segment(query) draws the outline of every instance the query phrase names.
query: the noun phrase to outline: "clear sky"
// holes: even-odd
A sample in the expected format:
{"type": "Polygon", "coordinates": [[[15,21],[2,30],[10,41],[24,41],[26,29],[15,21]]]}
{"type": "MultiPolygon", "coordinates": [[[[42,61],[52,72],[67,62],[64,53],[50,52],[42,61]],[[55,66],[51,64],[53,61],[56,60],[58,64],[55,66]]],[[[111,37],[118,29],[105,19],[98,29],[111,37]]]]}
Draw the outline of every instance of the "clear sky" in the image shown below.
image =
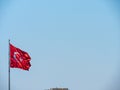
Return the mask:
{"type": "Polygon", "coordinates": [[[0,90],[8,90],[8,39],[10,38],[12,44],[16,46],[29,53],[32,59],[31,62],[32,65],[29,72],[18,69],[11,69],[11,90],[43,90],[48,89],[54,87],[65,87],[71,90],[118,90],[120,82],[119,71],[120,59],[119,54],[120,46],[119,37],[120,31],[119,23],[120,25],[119,18],[119,7],[120,3],[116,0],[113,4],[113,1],[103,0],[10,0],[0,0],[0,37],[1,35],[0,42],[0,90]]]}

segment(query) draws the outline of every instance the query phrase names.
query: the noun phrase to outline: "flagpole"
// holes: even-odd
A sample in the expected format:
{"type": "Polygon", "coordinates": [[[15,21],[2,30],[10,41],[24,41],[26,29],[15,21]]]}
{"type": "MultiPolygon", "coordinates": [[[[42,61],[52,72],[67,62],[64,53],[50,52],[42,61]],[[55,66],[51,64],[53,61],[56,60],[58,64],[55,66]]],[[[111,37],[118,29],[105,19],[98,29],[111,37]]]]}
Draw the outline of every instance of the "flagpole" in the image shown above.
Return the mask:
{"type": "Polygon", "coordinates": [[[8,65],[9,63],[8,68],[8,90],[10,90],[10,38],[8,42],[9,44],[9,49],[8,53],[9,51],[8,56],[8,65]]]}

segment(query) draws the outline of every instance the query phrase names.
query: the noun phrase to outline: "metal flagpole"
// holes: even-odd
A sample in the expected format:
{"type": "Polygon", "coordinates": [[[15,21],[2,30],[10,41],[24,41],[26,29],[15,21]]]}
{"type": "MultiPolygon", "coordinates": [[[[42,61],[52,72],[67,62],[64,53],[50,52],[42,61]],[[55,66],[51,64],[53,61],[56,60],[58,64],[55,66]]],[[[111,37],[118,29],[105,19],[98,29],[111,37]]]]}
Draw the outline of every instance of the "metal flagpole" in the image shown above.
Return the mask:
{"type": "Polygon", "coordinates": [[[8,63],[9,64],[8,67],[8,90],[10,90],[10,38],[9,40],[9,47],[8,60],[9,60],[8,63]]]}

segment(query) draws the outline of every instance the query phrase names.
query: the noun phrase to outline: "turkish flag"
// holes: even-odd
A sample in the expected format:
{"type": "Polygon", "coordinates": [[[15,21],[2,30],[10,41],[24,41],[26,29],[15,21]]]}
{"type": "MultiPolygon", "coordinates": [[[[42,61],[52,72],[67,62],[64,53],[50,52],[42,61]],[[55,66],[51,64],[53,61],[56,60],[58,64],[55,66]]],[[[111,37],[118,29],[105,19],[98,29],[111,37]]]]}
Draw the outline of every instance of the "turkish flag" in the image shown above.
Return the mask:
{"type": "Polygon", "coordinates": [[[30,62],[31,58],[28,53],[16,47],[11,44],[10,45],[10,67],[13,68],[19,68],[25,70],[29,70],[29,69],[31,66],[30,62]]]}

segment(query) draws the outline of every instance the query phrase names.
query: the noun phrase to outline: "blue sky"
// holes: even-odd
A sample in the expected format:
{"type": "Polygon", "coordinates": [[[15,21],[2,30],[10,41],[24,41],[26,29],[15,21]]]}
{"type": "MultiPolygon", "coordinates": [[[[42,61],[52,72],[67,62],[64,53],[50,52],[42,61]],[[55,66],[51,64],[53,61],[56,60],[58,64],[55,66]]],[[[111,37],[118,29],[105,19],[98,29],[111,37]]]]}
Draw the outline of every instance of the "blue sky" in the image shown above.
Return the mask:
{"type": "Polygon", "coordinates": [[[119,49],[120,51],[119,44],[119,35],[120,31],[119,22],[119,12],[118,3],[110,1],[100,0],[33,0],[11,0],[13,1],[6,0],[5,2],[1,1],[0,13],[0,32],[1,36],[0,41],[0,85],[2,89],[7,90],[8,80],[8,39],[10,38],[12,44],[28,52],[32,58],[31,62],[32,66],[29,72],[18,69],[11,69],[11,90],[41,90],[48,89],[54,87],[66,87],[72,90],[117,90],[117,85],[119,82],[119,49]]]}

